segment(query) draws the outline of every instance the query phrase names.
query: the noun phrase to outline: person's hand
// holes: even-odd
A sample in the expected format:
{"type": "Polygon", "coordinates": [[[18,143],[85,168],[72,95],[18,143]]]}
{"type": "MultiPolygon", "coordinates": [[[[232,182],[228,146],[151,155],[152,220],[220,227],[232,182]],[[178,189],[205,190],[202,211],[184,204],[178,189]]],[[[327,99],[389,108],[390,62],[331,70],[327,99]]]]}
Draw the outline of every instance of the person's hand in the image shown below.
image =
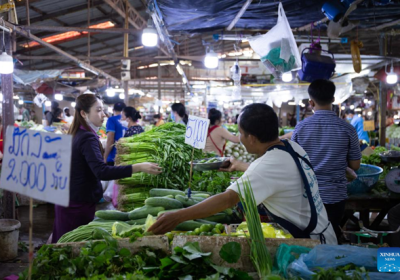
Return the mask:
{"type": "Polygon", "coordinates": [[[157,175],[161,173],[162,173],[162,168],[158,166],[158,164],[153,163],[149,163],[145,162],[147,163],[142,163],[136,164],[132,166],[134,174],[136,172],[142,172],[153,175],[157,175]]]}
{"type": "Polygon", "coordinates": [[[181,223],[178,212],[180,211],[176,212],[168,212],[163,214],[159,217],[157,218],[157,222],[151,226],[148,230],[148,232],[152,232],[154,234],[164,234],[173,230],[181,223]]]}
{"type": "Polygon", "coordinates": [[[242,172],[246,171],[249,165],[248,164],[238,160],[233,157],[230,157],[229,161],[227,161],[231,164],[227,167],[218,169],[221,171],[228,172],[238,171],[242,171],[242,172]]]}
{"type": "Polygon", "coordinates": [[[348,182],[352,182],[353,181],[357,178],[357,174],[354,171],[354,170],[348,167],[346,167],[346,178],[348,182]]]}

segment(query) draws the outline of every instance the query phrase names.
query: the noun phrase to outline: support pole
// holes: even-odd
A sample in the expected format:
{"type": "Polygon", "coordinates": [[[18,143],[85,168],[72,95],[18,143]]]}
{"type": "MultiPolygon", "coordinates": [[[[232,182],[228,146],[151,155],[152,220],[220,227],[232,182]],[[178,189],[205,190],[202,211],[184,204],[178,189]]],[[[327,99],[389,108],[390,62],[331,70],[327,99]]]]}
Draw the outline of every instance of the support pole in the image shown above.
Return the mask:
{"type": "MultiPolygon", "coordinates": [[[[90,7],[91,9],[90,4],[91,0],[88,0],[88,4],[87,19],[87,25],[89,29],[90,26],[90,7]]],[[[87,45],[88,50],[87,55],[89,59],[90,57],[90,48],[91,38],[91,34],[92,33],[88,32],[88,38],[87,36],[88,42],[87,40],[88,47],[87,45]]],[[[90,59],[86,62],[90,64],[90,59]]]]}
{"type": "MultiPolygon", "coordinates": [[[[3,96],[2,109],[3,140],[3,144],[5,147],[6,135],[6,130],[8,126],[14,126],[14,112],[13,89],[13,73],[9,74],[1,74],[1,87],[3,96]]],[[[3,202],[4,212],[4,217],[10,219],[15,219],[15,194],[11,192],[4,190],[3,202]]],[[[5,47],[7,54],[12,55],[12,49],[11,34],[5,31],[4,35],[5,47]]],[[[4,41],[0,40],[1,50],[3,50],[3,42],[4,41]]]]}
{"type": "MultiPolygon", "coordinates": [[[[159,61],[158,63],[158,100],[162,101],[161,100],[161,66],[159,61]]],[[[160,115],[161,106],[158,106],[158,112],[160,115]]]]}
{"type": "MultiPolygon", "coordinates": [[[[129,56],[129,35],[128,33],[124,33],[124,47],[123,56],[126,58],[130,57],[129,56]]],[[[126,106],[129,106],[129,81],[124,81],[124,91],[125,97],[124,99],[126,106]]],[[[129,27],[129,17],[128,6],[129,4],[128,0],[125,0],[125,29],[128,29],[129,27]]]]}
{"type": "MultiPolygon", "coordinates": [[[[382,81],[380,81],[379,84],[379,125],[379,142],[380,146],[385,147],[386,143],[386,122],[387,100],[387,94],[386,87],[382,81]]],[[[386,55],[386,52],[385,54],[383,48],[384,40],[384,36],[381,35],[380,42],[380,55],[386,55]]]]}

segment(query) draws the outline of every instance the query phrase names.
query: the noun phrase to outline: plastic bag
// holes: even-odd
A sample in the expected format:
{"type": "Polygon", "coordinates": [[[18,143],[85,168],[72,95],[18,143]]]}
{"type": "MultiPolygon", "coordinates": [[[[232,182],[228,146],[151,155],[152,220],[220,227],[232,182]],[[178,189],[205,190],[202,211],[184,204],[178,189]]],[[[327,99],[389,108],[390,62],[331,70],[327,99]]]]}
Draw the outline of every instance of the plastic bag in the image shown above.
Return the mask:
{"type": "Polygon", "coordinates": [[[113,189],[114,181],[101,181],[101,182],[103,189],[104,192],[103,195],[104,200],[108,202],[112,201],[113,195],[113,189]]]}
{"type": "Polygon", "coordinates": [[[277,23],[270,31],[263,35],[249,38],[249,42],[252,48],[261,58],[264,64],[276,78],[280,76],[281,73],[299,69],[301,68],[301,59],[299,51],[288,21],[283,8],[282,3],[279,3],[278,14],[278,19],[277,23]]]}
{"type": "Polygon", "coordinates": [[[399,278],[398,274],[383,273],[377,272],[377,249],[365,248],[347,245],[318,245],[307,254],[302,254],[299,259],[292,262],[289,266],[287,270],[288,275],[292,277],[300,277],[303,279],[311,279],[314,272],[318,267],[325,269],[333,268],[347,265],[351,263],[357,266],[362,267],[369,271],[368,275],[371,280],[389,279],[390,280],[399,278]]]}
{"type": "Polygon", "coordinates": [[[278,248],[276,253],[275,256],[274,267],[274,271],[276,271],[280,274],[283,274],[287,279],[287,267],[294,261],[299,258],[301,254],[310,253],[311,249],[306,247],[293,245],[294,246],[292,246],[285,244],[281,244],[278,248]]]}

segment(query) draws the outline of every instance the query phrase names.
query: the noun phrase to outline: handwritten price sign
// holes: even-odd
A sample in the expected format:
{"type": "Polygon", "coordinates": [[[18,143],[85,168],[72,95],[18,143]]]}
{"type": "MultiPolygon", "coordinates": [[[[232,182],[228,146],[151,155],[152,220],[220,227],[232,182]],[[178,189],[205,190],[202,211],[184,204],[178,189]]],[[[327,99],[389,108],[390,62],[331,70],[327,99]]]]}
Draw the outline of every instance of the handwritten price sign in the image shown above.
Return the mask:
{"type": "Polygon", "coordinates": [[[69,202],[70,166],[71,162],[71,149],[72,137],[69,135],[60,135],[51,133],[47,133],[13,127],[9,125],[6,132],[6,141],[4,149],[4,153],[3,164],[0,181],[0,188],[19,193],[26,196],[63,206],[68,206],[69,202]]]}
{"type": "Polygon", "coordinates": [[[209,123],[209,119],[202,118],[194,116],[189,115],[189,119],[187,125],[185,137],[185,143],[190,145],[198,149],[204,149],[205,147],[206,141],[208,134],[209,123]]]}

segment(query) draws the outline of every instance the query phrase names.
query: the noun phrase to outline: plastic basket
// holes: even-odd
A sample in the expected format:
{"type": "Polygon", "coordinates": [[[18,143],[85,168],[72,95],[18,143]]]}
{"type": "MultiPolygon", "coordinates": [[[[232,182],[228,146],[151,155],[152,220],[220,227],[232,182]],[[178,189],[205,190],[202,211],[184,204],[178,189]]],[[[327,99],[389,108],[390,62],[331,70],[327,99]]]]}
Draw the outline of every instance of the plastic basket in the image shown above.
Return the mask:
{"type": "Polygon", "coordinates": [[[284,129],[284,134],[286,134],[294,131],[294,129],[284,129]]]}
{"type": "Polygon", "coordinates": [[[366,193],[378,182],[380,174],[383,172],[383,169],[375,165],[361,164],[361,165],[360,169],[356,171],[356,173],[358,177],[352,182],[348,184],[347,185],[348,194],[357,194],[366,193]]]}

